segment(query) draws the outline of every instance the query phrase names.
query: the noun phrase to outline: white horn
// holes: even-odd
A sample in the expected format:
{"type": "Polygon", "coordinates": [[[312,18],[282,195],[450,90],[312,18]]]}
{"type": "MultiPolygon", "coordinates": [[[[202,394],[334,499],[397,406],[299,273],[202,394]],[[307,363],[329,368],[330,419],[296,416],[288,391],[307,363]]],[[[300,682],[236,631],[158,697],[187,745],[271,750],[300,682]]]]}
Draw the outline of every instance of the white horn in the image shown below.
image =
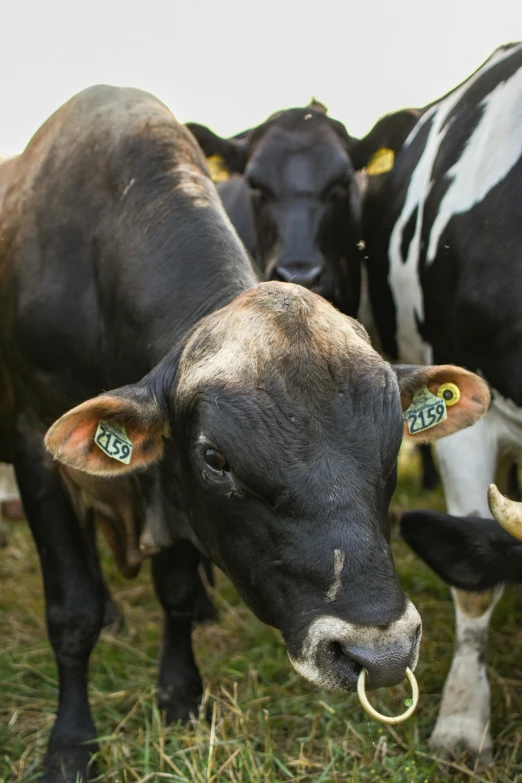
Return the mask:
{"type": "Polygon", "coordinates": [[[498,523],[509,533],[516,538],[522,540],[522,503],[513,501],[501,494],[495,484],[490,484],[488,490],[488,502],[491,512],[498,523]]]}

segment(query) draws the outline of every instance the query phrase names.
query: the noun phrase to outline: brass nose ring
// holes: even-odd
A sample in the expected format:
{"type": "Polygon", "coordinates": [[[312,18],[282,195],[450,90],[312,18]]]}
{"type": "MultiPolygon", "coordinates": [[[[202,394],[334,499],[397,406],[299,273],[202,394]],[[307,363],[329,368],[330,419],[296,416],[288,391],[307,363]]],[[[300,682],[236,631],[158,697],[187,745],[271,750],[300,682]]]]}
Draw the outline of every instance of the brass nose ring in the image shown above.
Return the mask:
{"type": "Polygon", "coordinates": [[[417,707],[419,699],[419,688],[415,676],[410,668],[406,668],[406,677],[410,684],[412,691],[412,703],[404,713],[393,717],[384,715],[378,712],[369,702],[366,692],[366,669],[363,668],[359,674],[357,686],[357,693],[362,707],[373,719],[381,723],[391,725],[396,725],[409,719],[413,714],[417,707]]]}

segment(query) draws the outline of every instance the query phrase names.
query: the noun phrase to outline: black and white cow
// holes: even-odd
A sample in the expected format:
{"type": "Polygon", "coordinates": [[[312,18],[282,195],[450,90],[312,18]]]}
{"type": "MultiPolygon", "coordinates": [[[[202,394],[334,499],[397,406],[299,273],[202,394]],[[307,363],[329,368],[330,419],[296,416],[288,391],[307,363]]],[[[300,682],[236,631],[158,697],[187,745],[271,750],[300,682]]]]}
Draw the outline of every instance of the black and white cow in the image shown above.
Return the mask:
{"type": "Polygon", "coordinates": [[[354,141],[341,123],[330,118],[321,104],[314,102],[310,106],[280,111],[272,115],[261,125],[233,138],[221,138],[204,126],[193,123],[187,124],[207,156],[219,155],[233,176],[218,185],[218,190],[228,213],[243,242],[260,267],[266,279],[291,281],[319,293],[348,315],[357,316],[360,282],[360,193],[350,156],[354,141]]]}
{"type": "MultiPolygon", "coordinates": [[[[522,43],[500,47],[471,77],[441,99],[422,110],[406,110],[383,118],[353,153],[356,167],[366,166],[374,154],[395,155],[393,169],[370,177],[363,213],[363,231],[367,246],[370,294],[376,324],[386,354],[393,359],[410,363],[455,362],[481,374],[492,387],[493,402],[487,415],[476,426],[436,445],[449,514],[488,517],[487,486],[493,481],[499,458],[522,459],[522,319],[520,305],[522,294],[522,43]]],[[[490,694],[483,659],[489,619],[502,590],[498,588],[477,603],[454,590],[457,620],[457,640],[454,658],[444,692],[439,717],[431,740],[434,747],[447,752],[461,744],[487,762],[491,757],[492,743],[489,730],[490,694]]]]}
{"type": "Polygon", "coordinates": [[[45,783],[63,783],[87,776],[96,733],[88,702],[88,661],[103,621],[105,596],[99,566],[86,540],[94,521],[107,528],[120,569],[133,576],[144,556],[151,553],[154,586],[166,614],[157,700],[169,720],[186,719],[197,710],[203,688],[190,643],[194,608],[200,589],[198,548],[227,573],[257,617],[281,630],[292,662],[298,672],[322,687],[354,691],[361,668],[367,668],[370,688],[398,682],[417,661],[421,620],[398,583],[389,546],[388,506],[396,483],[396,464],[403,431],[403,414],[418,389],[453,382],[463,386],[462,401],[429,432],[433,439],[474,423],[490,404],[488,387],[478,376],[456,367],[391,367],[371,347],[363,327],[305,288],[282,282],[258,283],[249,259],[227,217],[194,138],[157,99],[141,91],[100,86],[78,94],[45,123],[16,162],[0,218],[0,459],[14,464],[26,514],[39,552],[46,596],[48,632],[59,670],[59,710],[50,740],[44,775],[45,783]]]}

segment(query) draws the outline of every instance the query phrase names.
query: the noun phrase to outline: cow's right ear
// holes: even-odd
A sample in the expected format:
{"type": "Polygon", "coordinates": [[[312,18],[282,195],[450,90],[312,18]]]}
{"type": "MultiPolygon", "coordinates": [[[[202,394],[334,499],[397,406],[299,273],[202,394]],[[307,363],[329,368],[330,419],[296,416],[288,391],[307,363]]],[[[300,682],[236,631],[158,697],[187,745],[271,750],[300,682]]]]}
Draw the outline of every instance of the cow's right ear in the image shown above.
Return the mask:
{"type": "MultiPolygon", "coordinates": [[[[421,115],[420,111],[416,109],[405,109],[382,117],[365,137],[357,141],[350,149],[350,155],[355,171],[360,170],[369,166],[373,157],[380,151],[391,151],[392,157],[398,153],[421,115]]],[[[386,173],[377,169],[375,173],[386,173]]],[[[392,159],[390,168],[394,165],[392,159]]]]}
{"type": "Polygon", "coordinates": [[[217,135],[207,127],[196,123],[187,123],[186,126],[195,137],[204,154],[208,158],[215,156],[219,156],[230,173],[235,173],[240,174],[244,173],[247,161],[247,157],[246,142],[242,139],[229,139],[223,138],[217,135]]]}
{"type": "Polygon", "coordinates": [[[45,445],[55,459],[64,464],[93,475],[109,477],[146,468],[160,459],[163,453],[163,437],[169,434],[168,422],[149,388],[143,385],[134,385],[88,400],[66,413],[51,426],[45,437],[45,445]]]}
{"type": "Polygon", "coordinates": [[[487,411],[491,400],[490,390],[486,382],[479,376],[458,366],[451,365],[418,366],[412,365],[394,365],[393,369],[396,374],[400,391],[402,407],[405,415],[404,430],[405,437],[422,442],[430,442],[449,435],[472,425],[487,411]]]}

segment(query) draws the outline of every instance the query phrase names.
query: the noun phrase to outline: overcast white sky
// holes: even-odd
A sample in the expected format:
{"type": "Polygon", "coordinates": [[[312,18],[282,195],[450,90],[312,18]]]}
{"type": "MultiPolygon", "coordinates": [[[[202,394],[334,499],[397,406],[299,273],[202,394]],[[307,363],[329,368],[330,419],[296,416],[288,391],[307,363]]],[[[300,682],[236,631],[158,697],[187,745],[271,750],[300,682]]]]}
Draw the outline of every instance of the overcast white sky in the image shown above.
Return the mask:
{"type": "Polygon", "coordinates": [[[19,152],[46,117],[77,91],[97,82],[141,87],[159,96],[181,121],[193,120],[205,123],[221,134],[231,134],[256,124],[277,109],[306,104],[313,94],[328,106],[331,115],[344,121],[351,134],[362,135],[381,114],[399,107],[423,105],[458,84],[500,44],[522,38],[522,3],[518,0],[262,0],[174,0],[170,2],[116,0],[0,0],[0,156],[19,152]]]}

